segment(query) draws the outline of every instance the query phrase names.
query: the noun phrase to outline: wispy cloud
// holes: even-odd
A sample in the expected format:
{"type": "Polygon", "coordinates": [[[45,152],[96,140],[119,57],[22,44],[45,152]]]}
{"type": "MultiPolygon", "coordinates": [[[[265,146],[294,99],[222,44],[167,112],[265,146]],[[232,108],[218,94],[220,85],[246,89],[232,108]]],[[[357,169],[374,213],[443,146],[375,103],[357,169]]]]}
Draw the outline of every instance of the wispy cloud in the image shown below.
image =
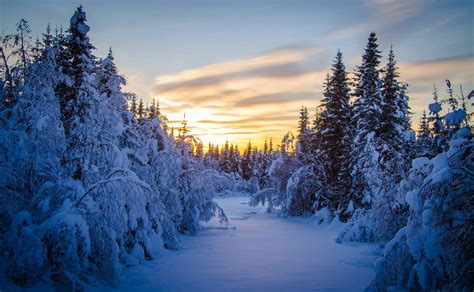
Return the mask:
{"type": "Polygon", "coordinates": [[[320,64],[329,64],[329,57],[325,49],[321,47],[301,46],[293,46],[280,49],[272,50],[259,55],[223,63],[215,64],[183,71],[175,74],[156,76],[157,83],[154,89],[154,95],[163,101],[164,109],[173,120],[178,120],[185,110],[190,123],[195,125],[197,135],[201,134],[203,141],[223,142],[227,139],[240,144],[247,143],[250,138],[258,144],[263,139],[262,134],[271,137],[280,138],[285,131],[293,128],[298,109],[304,104],[314,108],[318,103],[326,69],[320,64]]]}
{"type": "MultiPolygon", "coordinates": [[[[261,144],[266,136],[279,140],[287,130],[295,130],[297,123],[299,107],[306,105],[313,111],[322,96],[322,85],[325,75],[329,70],[331,57],[323,48],[300,46],[267,52],[260,55],[238,60],[196,68],[155,78],[158,82],[154,89],[154,95],[159,98],[173,125],[178,126],[184,112],[193,128],[193,133],[199,136],[204,142],[223,143],[228,140],[243,146],[250,139],[257,144],[261,144]]],[[[422,111],[430,101],[432,88],[434,82],[443,88],[445,79],[450,79],[465,86],[474,86],[474,60],[473,55],[419,62],[400,62],[401,81],[409,83],[410,104],[415,115],[413,119],[415,125],[422,111]]]]}
{"type": "Polygon", "coordinates": [[[360,33],[367,33],[376,30],[380,32],[382,30],[414,18],[423,13],[424,9],[432,0],[414,0],[410,1],[388,0],[364,0],[363,4],[366,8],[368,12],[364,20],[362,21],[338,30],[334,34],[335,37],[345,37],[360,33]]]}
{"type": "Polygon", "coordinates": [[[309,46],[296,45],[278,49],[272,50],[260,55],[238,60],[209,65],[198,68],[183,71],[177,74],[157,76],[156,81],[160,84],[171,84],[177,81],[181,82],[193,80],[205,77],[216,77],[225,75],[229,75],[233,73],[242,74],[246,74],[245,72],[256,70],[261,70],[266,67],[284,64],[293,63],[304,60],[310,56],[321,51],[322,49],[309,46]]]}
{"type": "Polygon", "coordinates": [[[315,96],[315,92],[314,90],[311,92],[293,92],[289,95],[288,92],[281,92],[270,94],[264,94],[250,97],[239,101],[234,104],[234,106],[239,107],[248,107],[265,105],[280,104],[289,102],[300,101],[310,101],[314,100],[315,96]]]}

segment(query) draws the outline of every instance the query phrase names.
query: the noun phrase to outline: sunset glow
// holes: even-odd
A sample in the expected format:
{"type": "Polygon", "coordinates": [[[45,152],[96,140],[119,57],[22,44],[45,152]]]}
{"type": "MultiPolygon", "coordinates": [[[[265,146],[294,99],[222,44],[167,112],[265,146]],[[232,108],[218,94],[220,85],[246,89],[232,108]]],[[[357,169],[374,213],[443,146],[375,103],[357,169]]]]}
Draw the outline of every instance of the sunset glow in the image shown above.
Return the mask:
{"type": "MultiPolygon", "coordinates": [[[[251,140],[254,145],[261,146],[266,138],[273,138],[276,144],[288,130],[296,131],[298,112],[302,105],[307,106],[313,114],[322,96],[323,81],[328,68],[309,67],[320,62],[326,62],[320,57],[328,54],[321,49],[301,47],[268,52],[261,55],[221,64],[216,64],[188,70],[172,75],[158,76],[153,93],[159,100],[172,126],[179,127],[185,111],[191,131],[205,143],[224,144],[227,140],[242,147],[251,140]]],[[[430,101],[433,87],[433,80],[437,80],[440,88],[444,85],[444,76],[448,76],[465,86],[472,83],[474,79],[474,58],[467,56],[416,62],[403,62],[399,64],[403,82],[408,82],[413,116],[413,126],[416,130],[420,114],[430,101]]],[[[360,60],[349,60],[353,65],[360,60]]]]}

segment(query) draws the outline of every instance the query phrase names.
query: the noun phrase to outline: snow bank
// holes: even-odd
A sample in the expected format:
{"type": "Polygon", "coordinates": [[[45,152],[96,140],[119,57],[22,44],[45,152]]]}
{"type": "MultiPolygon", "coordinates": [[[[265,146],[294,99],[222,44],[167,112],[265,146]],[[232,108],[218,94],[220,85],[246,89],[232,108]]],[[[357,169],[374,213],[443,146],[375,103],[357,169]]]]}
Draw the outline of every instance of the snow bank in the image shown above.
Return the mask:
{"type": "Polygon", "coordinates": [[[430,112],[435,113],[439,113],[442,109],[441,104],[437,102],[429,104],[428,109],[429,107],[430,112]]]}
{"type": "Polygon", "coordinates": [[[445,120],[447,125],[452,126],[461,124],[466,118],[467,116],[466,112],[462,109],[458,109],[446,114],[445,120]]]}

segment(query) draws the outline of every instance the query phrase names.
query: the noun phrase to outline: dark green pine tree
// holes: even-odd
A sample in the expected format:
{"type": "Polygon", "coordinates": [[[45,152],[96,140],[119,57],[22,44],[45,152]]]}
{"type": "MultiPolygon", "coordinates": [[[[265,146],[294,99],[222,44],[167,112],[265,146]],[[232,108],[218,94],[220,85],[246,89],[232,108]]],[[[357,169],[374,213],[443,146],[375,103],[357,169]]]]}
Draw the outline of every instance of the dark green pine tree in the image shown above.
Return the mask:
{"type": "Polygon", "coordinates": [[[398,110],[398,100],[401,88],[400,84],[397,79],[399,76],[395,62],[392,46],[389,53],[388,62],[385,69],[385,74],[382,83],[382,93],[384,97],[383,113],[379,130],[379,135],[385,143],[392,145],[397,148],[401,147],[398,135],[398,129],[394,126],[399,123],[400,118],[398,110]]]}
{"type": "Polygon", "coordinates": [[[155,109],[157,117],[158,117],[163,120],[164,117],[161,112],[160,103],[158,99],[156,102],[155,109]]]}
{"type": "Polygon", "coordinates": [[[204,156],[203,143],[198,143],[196,148],[195,157],[196,158],[201,161],[202,160],[204,156]]]}
{"type": "MultiPolygon", "coordinates": [[[[70,67],[70,62],[71,58],[69,49],[67,51],[67,44],[66,37],[61,27],[59,30],[56,26],[55,35],[53,38],[53,45],[55,53],[55,57],[56,71],[66,76],[71,72],[70,67]]],[[[72,81],[68,78],[61,78],[58,83],[55,87],[55,91],[59,99],[61,111],[61,119],[65,128],[65,132],[70,130],[67,124],[64,122],[69,119],[71,113],[66,110],[66,105],[71,98],[68,94],[71,86],[72,81]]]]}
{"type": "Polygon", "coordinates": [[[220,157],[220,153],[219,146],[217,143],[217,146],[216,144],[214,148],[213,146],[213,156],[214,160],[219,161],[220,157]]]}
{"type": "Polygon", "coordinates": [[[144,118],[145,114],[145,110],[143,102],[143,100],[141,97],[138,105],[137,114],[137,115],[139,119],[144,118]]]}
{"type": "Polygon", "coordinates": [[[234,171],[235,167],[235,151],[234,146],[232,143],[229,148],[229,172],[236,172],[234,171]]]}
{"type": "Polygon", "coordinates": [[[356,99],[352,109],[352,122],[354,126],[354,135],[353,146],[351,152],[351,158],[354,162],[352,165],[352,185],[351,198],[356,208],[370,206],[372,202],[372,192],[368,180],[378,173],[374,159],[377,157],[376,150],[378,143],[376,134],[380,127],[380,122],[382,119],[382,109],[384,106],[384,99],[381,91],[382,87],[378,68],[381,56],[378,47],[376,34],[371,32],[362,59],[362,64],[356,68],[356,83],[354,95],[356,99]]]}
{"type": "Polygon", "coordinates": [[[359,141],[362,143],[368,133],[377,131],[380,127],[380,122],[382,119],[382,110],[384,106],[384,98],[382,94],[382,84],[379,75],[379,71],[378,67],[380,64],[381,53],[378,49],[377,38],[375,33],[371,33],[364,53],[362,57],[362,65],[357,68],[355,73],[356,77],[356,86],[354,94],[356,98],[353,108],[354,120],[359,141]]]}
{"type": "Polygon", "coordinates": [[[132,114],[133,112],[133,117],[136,117],[138,109],[137,100],[137,95],[133,93],[126,93],[127,100],[130,102],[129,110],[132,114]]]}
{"type": "Polygon", "coordinates": [[[219,163],[219,168],[220,166],[221,171],[229,173],[233,170],[231,168],[231,164],[230,149],[229,142],[226,140],[225,144],[221,152],[219,163]]]}
{"type": "Polygon", "coordinates": [[[67,81],[63,80],[56,89],[60,101],[61,117],[68,142],[68,153],[65,158],[65,162],[69,167],[74,179],[82,179],[83,173],[83,163],[86,159],[83,156],[84,149],[89,143],[88,139],[94,139],[93,135],[83,133],[91,128],[86,125],[89,121],[88,116],[97,96],[95,90],[90,83],[95,71],[96,58],[92,53],[94,47],[89,41],[87,34],[90,28],[86,23],[86,14],[80,5],[75,12],[70,21],[69,35],[64,39],[65,47],[60,53],[59,58],[59,63],[65,75],[69,77],[67,81]]]}
{"type": "Polygon", "coordinates": [[[308,160],[308,155],[310,151],[311,147],[311,133],[309,117],[307,107],[301,106],[300,113],[298,125],[298,131],[297,140],[298,144],[297,153],[299,159],[303,161],[308,160]]]}
{"type": "Polygon", "coordinates": [[[438,154],[446,150],[448,146],[447,137],[448,135],[443,122],[444,116],[440,114],[441,110],[442,110],[441,101],[439,100],[438,91],[434,84],[432,93],[433,97],[433,103],[429,105],[429,111],[430,109],[428,120],[432,125],[432,133],[433,137],[432,144],[433,142],[432,148],[434,152],[434,155],[438,154]]]}
{"type": "Polygon", "coordinates": [[[232,171],[235,173],[241,173],[241,155],[238,148],[238,145],[235,145],[233,153],[232,167],[232,171]]]}
{"type": "Polygon", "coordinates": [[[399,116],[399,123],[401,132],[405,132],[402,134],[404,141],[401,152],[403,156],[402,162],[403,164],[403,170],[405,174],[408,172],[411,166],[411,162],[414,158],[416,154],[415,149],[416,136],[415,132],[411,129],[411,118],[412,114],[411,110],[409,106],[409,98],[406,92],[407,92],[408,84],[402,84],[397,104],[400,115],[399,116]]]}
{"type": "Polygon", "coordinates": [[[351,184],[350,173],[350,158],[351,142],[349,138],[352,133],[350,131],[351,115],[351,111],[349,103],[350,92],[347,75],[342,59],[342,54],[339,50],[337,54],[331,69],[332,75],[325,85],[324,95],[321,105],[321,110],[319,118],[319,131],[318,139],[322,157],[328,180],[325,184],[328,190],[328,195],[333,201],[339,210],[346,209],[349,202],[349,193],[351,184]]]}
{"type": "Polygon", "coordinates": [[[272,161],[272,153],[269,146],[267,138],[265,138],[264,143],[263,150],[261,154],[261,180],[260,185],[262,189],[266,187],[270,186],[271,182],[269,171],[272,161]]]}
{"type": "Polygon", "coordinates": [[[89,41],[87,34],[89,27],[85,24],[86,20],[85,12],[82,11],[82,6],[77,8],[77,9],[70,22],[69,34],[65,41],[66,43],[66,50],[64,50],[64,56],[69,62],[68,66],[63,68],[65,74],[71,77],[72,80],[72,84],[66,88],[66,92],[61,92],[60,99],[64,125],[66,135],[68,135],[72,121],[77,113],[78,108],[77,104],[77,100],[79,88],[83,85],[85,75],[92,72],[95,59],[91,52],[95,48],[89,41]]]}
{"type": "Polygon", "coordinates": [[[158,117],[157,113],[155,100],[153,99],[150,108],[149,106],[148,115],[148,119],[151,120],[152,120],[158,117]]]}
{"type": "Polygon", "coordinates": [[[408,98],[406,94],[406,86],[402,84],[397,80],[399,75],[393,50],[391,46],[388,58],[388,62],[385,68],[382,83],[382,93],[384,100],[382,111],[381,122],[377,134],[379,138],[379,151],[382,157],[381,162],[381,168],[387,174],[393,177],[398,182],[409,169],[411,158],[410,150],[412,141],[408,140],[410,128],[410,116],[408,102],[408,98]]]}
{"type": "Polygon", "coordinates": [[[126,98],[122,92],[121,87],[126,84],[125,78],[118,74],[118,70],[115,64],[113,55],[111,47],[109,50],[107,57],[103,59],[97,71],[98,78],[99,90],[100,94],[103,94],[115,111],[116,111],[121,113],[127,109],[127,102],[126,98]]]}
{"type": "Polygon", "coordinates": [[[181,123],[182,125],[180,129],[179,130],[179,137],[183,140],[185,140],[187,138],[189,131],[187,126],[186,113],[184,113],[182,122],[181,123]]]}
{"type": "Polygon", "coordinates": [[[416,142],[417,156],[420,157],[427,157],[431,158],[433,157],[433,153],[432,144],[433,146],[431,132],[429,128],[429,125],[427,115],[425,109],[420,119],[419,128],[416,142]]]}
{"type": "Polygon", "coordinates": [[[249,180],[252,176],[253,174],[253,170],[252,159],[253,161],[252,148],[251,142],[250,140],[244,152],[241,162],[242,166],[241,165],[242,172],[242,176],[245,180],[249,180]]]}

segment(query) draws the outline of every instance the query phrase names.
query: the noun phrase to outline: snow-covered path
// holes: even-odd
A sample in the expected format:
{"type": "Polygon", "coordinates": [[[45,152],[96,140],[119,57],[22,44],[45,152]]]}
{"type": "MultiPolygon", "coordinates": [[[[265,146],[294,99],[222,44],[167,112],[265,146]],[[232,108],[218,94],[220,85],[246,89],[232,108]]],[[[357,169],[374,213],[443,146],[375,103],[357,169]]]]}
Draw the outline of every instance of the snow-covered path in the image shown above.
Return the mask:
{"type": "Polygon", "coordinates": [[[181,250],[164,254],[159,261],[146,263],[123,271],[120,290],[129,291],[211,291],[215,290],[276,291],[359,291],[364,289],[374,277],[373,264],[378,250],[375,245],[359,244],[343,245],[335,243],[336,228],[314,224],[306,219],[290,219],[264,213],[262,208],[252,208],[247,205],[248,197],[216,198],[216,200],[225,211],[230,220],[228,229],[222,229],[217,221],[212,221],[206,224],[206,229],[201,231],[197,236],[184,236],[181,250]]]}

